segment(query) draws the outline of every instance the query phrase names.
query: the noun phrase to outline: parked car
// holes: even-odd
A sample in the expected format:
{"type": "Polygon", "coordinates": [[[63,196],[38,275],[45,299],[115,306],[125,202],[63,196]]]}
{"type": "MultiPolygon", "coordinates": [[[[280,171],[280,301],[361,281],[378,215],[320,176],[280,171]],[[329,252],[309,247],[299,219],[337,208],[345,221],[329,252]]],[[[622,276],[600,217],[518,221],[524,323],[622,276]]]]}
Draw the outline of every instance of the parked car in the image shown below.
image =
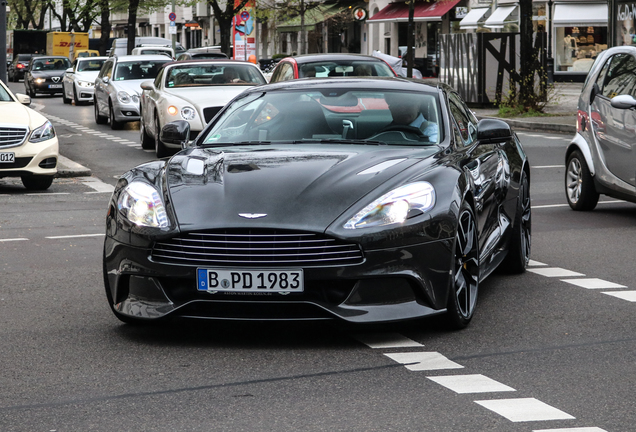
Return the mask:
{"type": "Polygon", "coordinates": [[[398,76],[384,60],[375,57],[357,54],[308,54],[284,58],[278,62],[271,76],[270,83],[310,77],[357,76],[398,76]]]}
{"type": "Polygon", "coordinates": [[[30,60],[35,54],[17,54],[13,59],[8,68],[7,79],[11,82],[19,82],[20,79],[23,79],[30,60]]]}
{"type": "Polygon", "coordinates": [[[73,62],[72,67],[66,70],[63,79],[63,103],[68,104],[75,100],[75,105],[81,105],[85,103],[92,102],[94,97],[94,83],[104,63],[109,57],[79,57],[73,62]]]}
{"type": "MultiPolygon", "coordinates": [[[[135,47],[140,47],[146,45],[157,45],[161,46],[172,47],[172,41],[171,39],[156,37],[135,37],[135,47]]],[[[127,55],[127,38],[116,38],[113,42],[108,56],[122,56],[127,55]]],[[[186,51],[184,47],[178,42],[176,42],[175,54],[177,55],[186,51]]]]}
{"type": "Polygon", "coordinates": [[[97,124],[105,124],[109,122],[112,129],[119,129],[127,122],[137,121],[140,119],[139,96],[141,92],[140,86],[142,82],[156,78],[158,72],[162,65],[170,61],[168,57],[161,55],[144,55],[142,56],[114,56],[105,61],[95,81],[94,100],[94,106],[95,120],[97,124]]]}
{"type": "Polygon", "coordinates": [[[39,57],[32,57],[31,59],[24,79],[25,91],[31,98],[35,98],[37,93],[52,94],[63,93],[63,88],[62,79],[65,72],[71,65],[67,57],[61,56],[43,56],[39,57]]]}
{"type": "Polygon", "coordinates": [[[164,55],[170,58],[171,60],[174,59],[174,52],[171,47],[155,45],[145,45],[143,46],[137,47],[133,49],[131,55],[164,55]]]}
{"type": "Polygon", "coordinates": [[[164,144],[160,138],[160,131],[162,126],[176,119],[183,119],[189,122],[191,134],[194,138],[226,103],[250,86],[265,84],[266,81],[258,67],[250,63],[227,60],[192,60],[165,64],[155,80],[142,83],[140,134],[142,148],[154,148],[158,157],[168,156],[170,148],[179,149],[180,145],[164,144]]]}
{"type": "Polygon", "coordinates": [[[145,163],[120,176],[108,206],[103,267],[107,302],[116,316],[126,322],[152,321],[175,316],[195,318],[280,320],[337,319],[354,323],[398,321],[445,313],[454,328],[466,327],[474,315],[480,282],[499,266],[511,272],[523,272],[529,260],[531,235],[530,166],[518,138],[507,123],[497,119],[477,120],[453,88],[398,78],[341,78],[291,81],[248,88],[225,107],[192,142],[188,142],[189,123],[182,119],[163,126],[161,140],[185,147],[171,158],[145,163]],[[373,108],[351,114],[326,108],[356,105],[359,100],[374,100],[373,108]]]}
{"type": "Polygon", "coordinates": [[[191,49],[177,56],[177,61],[199,59],[219,59],[228,58],[228,56],[222,52],[218,48],[208,47],[200,47],[191,49]]]}
{"type": "Polygon", "coordinates": [[[565,179],[565,189],[567,201],[573,210],[591,210],[595,208],[601,194],[636,203],[635,137],[636,129],[636,118],[634,114],[636,106],[636,47],[622,46],[608,49],[600,53],[593,64],[583,87],[578,103],[577,131],[565,153],[566,168],[565,179]]]}
{"type": "Polygon", "coordinates": [[[3,121],[0,125],[0,177],[20,177],[24,186],[30,190],[44,190],[50,187],[57,172],[57,164],[59,156],[58,140],[53,125],[40,113],[27,107],[32,102],[29,96],[21,94],[13,94],[4,83],[0,81],[0,117],[3,121]]]}

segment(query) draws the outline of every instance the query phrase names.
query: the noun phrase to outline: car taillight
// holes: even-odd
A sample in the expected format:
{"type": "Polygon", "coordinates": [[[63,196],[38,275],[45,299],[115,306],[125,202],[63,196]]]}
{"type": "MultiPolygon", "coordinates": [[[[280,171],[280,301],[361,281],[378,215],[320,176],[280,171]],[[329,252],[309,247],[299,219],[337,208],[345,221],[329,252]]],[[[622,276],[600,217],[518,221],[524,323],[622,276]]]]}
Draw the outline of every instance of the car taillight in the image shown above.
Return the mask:
{"type": "Polygon", "coordinates": [[[25,68],[24,67],[24,65],[19,63],[15,66],[19,69],[25,68]]]}
{"type": "Polygon", "coordinates": [[[588,126],[589,122],[588,116],[586,112],[581,110],[578,110],[577,115],[577,131],[580,132],[584,132],[588,126]]]}

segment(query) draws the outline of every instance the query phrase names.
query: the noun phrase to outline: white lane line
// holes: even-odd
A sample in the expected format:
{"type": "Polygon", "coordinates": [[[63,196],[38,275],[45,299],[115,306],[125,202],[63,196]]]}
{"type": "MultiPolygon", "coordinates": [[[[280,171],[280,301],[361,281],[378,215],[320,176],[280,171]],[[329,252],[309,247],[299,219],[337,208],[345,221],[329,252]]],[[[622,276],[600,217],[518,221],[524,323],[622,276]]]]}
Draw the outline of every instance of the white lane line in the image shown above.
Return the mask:
{"type": "Polygon", "coordinates": [[[78,179],[85,185],[90,187],[98,192],[104,192],[112,193],[114,190],[114,186],[103,182],[95,177],[79,177],[78,179]]]}
{"type": "Polygon", "coordinates": [[[438,352],[414,352],[412,353],[384,353],[384,355],[401,364],[405,365],[406,368],[412,371],[439,370],[446,369],[460,369],[465,367],[450,360],[438,352]]]}
{"type": "Polygon", "coordinates": [[[0,239],[0,242],[5,242],[22,241],[27,241],[30,239],[26,238],[14,238],[10,239],[0,239]]]}
{"type": "Polygon", "coordinates": [[[475,374],[471,375],[462,375],[440,376],[426,377],[429,379],[459,394],[478,393],[503,392],[516,391],[516,390],[490,378],[480,374],[475,374]]]}
{"type": "Polygon", "coordinates": [[[548,165],[546,166],[531,166],[531,169],[542,169],[559,168],[565,168],[565,165],[548,165]]]}
{"type": "Polygon", "coordinates": [[[31,196],[42,196],[59,195],[68,195],[71,193],[56,192],[58,193],[51,192],[47,192],[49,193],[32,193],[26,194],[24,195],[31,196]]]}
{"type": "Polygon", "coordinates": [[[596,427],[579,427],[575,428],[569,428],[549,429],[533,430],[533,432],[607,432],[606,430],[596,427]]]}
{"type": "Polygon", "coordinates": [[[143,151],[148,153],[152,153],[156,152],[154,150],[144,149],[143,150],[143,151]]]}
{"type": "MultiPolygon", "coordinates": [[[[535,209],[547,208],[562,207],[567,207],[570,205],[566,204],[555,204],[551,205],[545,205],[533,206],[530,208],[535,209]]],[[[606,201],[599,201],[598,204],[608,204],[623,203],[627,203],[626,201],[620,200],[610,200],[606,201]]]]}
{"type": "Polygon", "coordinates": [[[73,238],[94,237],[102,236],[106,235],[102,233],[100,234],[81,234],[75,235],[55,236],[50,236],[44,238],[48,239],[62,239],[73,238]]]}
{"type": "Polygon", "coordinates": [[[478,404],[504,417],[513,422],[541,421],[554,420],[574,419],[576,418],[534,398],[521,398],[517,399],[506,399],[492,400],[474,401],[478,404]]]}
{"type": "Polygon", "coordinates": [[[549,277],[570,277],[585,276],[585,274],[580,273],[561,268],[557,267],[551,267],[547,268],[537,268],[527,269],[527,271],[544,276],[549,277]]]}
{"type": "Polygon", "coordinates": [[[368,334],[358,334],[352,335],[355,339],[373,349],[403,348],[414,347],[423,347],[423,345],[397,333],[372,333],[368,334]]]}
{"type": "Polygon", "coordinates": [[[623,288],[628,288],[626,286],[611,282],[596,278],[586,278],[584,279],[563,279],[562,281],[584,288],[589,289],[600,289],[623,288]]]}
{"type": "Polygon", "coordinates": [[[528,266],[547,266],[547,264],[540,262],[532,260],[529,260],[528,266]]]}
{"type": "Polygon", "coordinates": [[[614,292],[601,292],[604,294],[612,296],[631,302],[636,302],[636,291],[616,291],[614,292]]]}

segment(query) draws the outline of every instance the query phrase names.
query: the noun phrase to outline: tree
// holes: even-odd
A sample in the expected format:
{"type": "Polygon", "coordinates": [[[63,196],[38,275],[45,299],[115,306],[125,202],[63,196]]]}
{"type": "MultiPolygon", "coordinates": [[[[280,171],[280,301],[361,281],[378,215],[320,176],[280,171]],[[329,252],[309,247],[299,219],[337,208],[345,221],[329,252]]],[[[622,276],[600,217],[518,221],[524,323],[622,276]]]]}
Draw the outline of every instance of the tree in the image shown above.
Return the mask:
{"type": "MultiPolygon", "coordinates": [[[[535,76],[537,73],[537,53],[533,46],[532,4],[532,0],[519,0],[520,38],[520,76],[518,102],[523,111],[536,110],[537,96],[534,91],[535,76]]],[[[541,75],[538,79],[545,79],[541,75]]]]}
{"type": "Polygon", "coordinates": [[[11,9],[11,13],[16,17],[16,29],[28,29],[30,25],[34,29],[43,29],[45,23],[46,13],[49,7],[48,1],[44,0],[9,0],[8,3],[11,9]]]}
{"type": "Polygon", "coordinates": [[[97,6],[97,0],[62,0],[62,10],[61,15],[55,8],[55,1],[49,0],[48,4],[52,13],[59,21],[61,31],[87,32],[90,28],[93,22],[99,13],[97,6]]]}
{"type": "MultiPolygon", "coordinates": [[[[232,0],[225,0],[225,9],[221,10],[219,3],[220,0],[208,0],[208,3],[214,12],[214,15],[219,25],[219,29],[221,38],[221,51],[231,57],[232,53],[230,49],[232,33],[232,18],[247,4],[248,0],[237,0],[237,4],[232,0]]],[[[139,0],[130,0],[134,2],[139,0]]]]}

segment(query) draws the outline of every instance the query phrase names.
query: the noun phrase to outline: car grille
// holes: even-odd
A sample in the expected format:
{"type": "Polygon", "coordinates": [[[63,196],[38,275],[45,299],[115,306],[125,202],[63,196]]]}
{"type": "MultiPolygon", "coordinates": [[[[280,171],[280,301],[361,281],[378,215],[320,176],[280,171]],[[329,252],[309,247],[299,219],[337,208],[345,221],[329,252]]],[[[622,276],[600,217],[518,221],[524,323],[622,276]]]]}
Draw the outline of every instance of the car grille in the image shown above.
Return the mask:
{"type": "Polygon", "coordinates": [[[221,106],[217,107],[208,107],[203,109],[204,118],[206,123],[210,122],[214,117],[220,110],[223,107],[221,106]]]}
{"type": "Polygon", "coordinates": [[[270,230],[223,230],[192,233],[185,233],[171,239],[156,242],[151,253],[152,260],[158,262],[203,266],[217,265],[222,266],[275,266],[288,265],[312,267],[357,264],[363,261],[362,251],[358,245],[341,241],[333,238],[313,233],[270,230]]]}
{"type": "Polygon", "coordinates": [[[28,132],[28,128],[20,127],[0,126],[0,147],[10,147],[20,145],[24,141],[26,136],[28,132]]]}
{"type": "Polygon", "coordinates": [[[23,168],[27,166],[31,161],[33,157],[17,157],[19,158],[15,158],[15,162],[11,163],[0,163],[0,170],[5,169],[10,169],[23,168]]]}

